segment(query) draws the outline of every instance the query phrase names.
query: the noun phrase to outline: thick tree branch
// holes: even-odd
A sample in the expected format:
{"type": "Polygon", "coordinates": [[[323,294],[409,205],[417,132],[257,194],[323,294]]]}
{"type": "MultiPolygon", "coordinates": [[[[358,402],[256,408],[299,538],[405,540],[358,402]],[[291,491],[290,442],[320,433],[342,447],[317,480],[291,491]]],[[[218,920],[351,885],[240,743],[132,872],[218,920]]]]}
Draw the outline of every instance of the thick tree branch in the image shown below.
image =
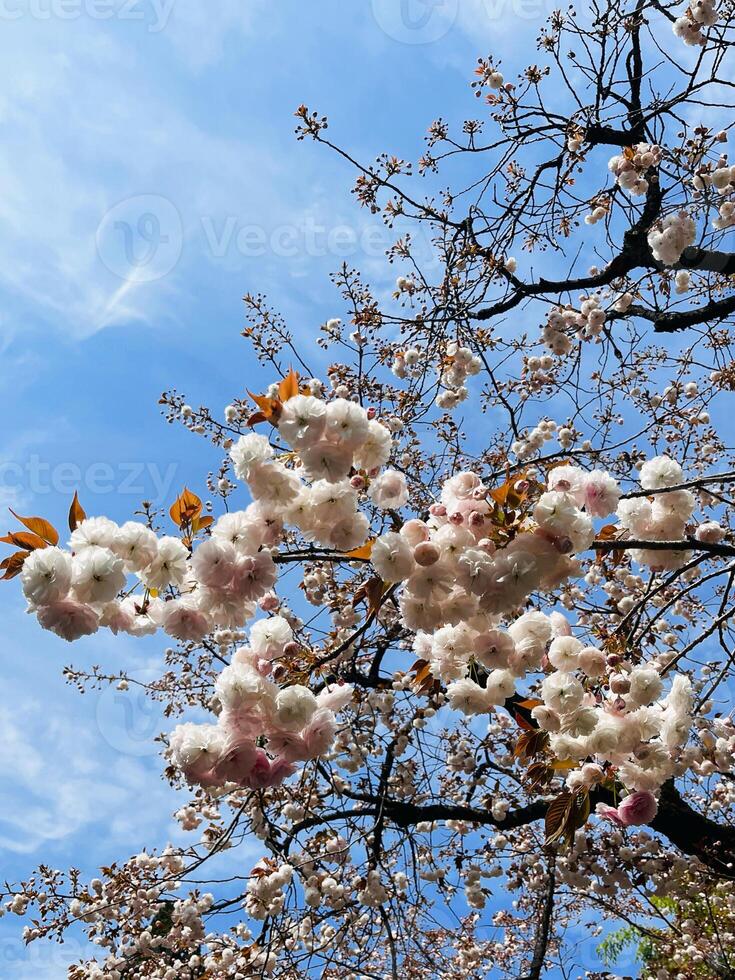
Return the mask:
{"type": "MultiPolygon", "coordinates": [[[[404,829],[423,823],[457,821],[509,831],[544,819],[548,804],[541,799],[508,812],[504,819],[499,820],[487,809],[450,803],[434,803],[420,805],[387,797],[383,799],[348,791],[345,795],[352,800],[364,802],[365,808],[346,809],[309,818],[296,825],[289,834],[290,839],[303,830],[313,828],[321,823],[375,816],[382,812],[386,821],[404,829]]],[[[718,824],[695,810],[685,801],[672,782],[667,782],[662,788],[657,815],[650,826],[682,852],[696,857],[707,867],[721,877],[735,880],[735,827],[718,824]]],[[[592,793],[592,804],[603,802],[609,804],[616,802],[608,791],[598,790],[592,793]]]]}
{"type": "Polygon", "coordinates": [[[590,547],[596,551],[605,553],[622,550],[635,549],[658,551],[696,551],[722,557],[735,557],[735,546],[723,543],[710,543],[698,541],[694,537],[679,541],[651,541],[640,539],[595,540],[590,547]]]}
{"type": "Polygon", "coordinates": [[[668,312],[664,310],[649,309],[638,304],[633,304],[624,312],[614,312],[609,315],[608,320],[616,320],[627,319],[634,316],[647,320],[654,325],[654,331],[658,333],[672,333],[705,323],[710,324],[724,319],[735,311],[735,294],[694,309],[680,312],[668,312]]]}

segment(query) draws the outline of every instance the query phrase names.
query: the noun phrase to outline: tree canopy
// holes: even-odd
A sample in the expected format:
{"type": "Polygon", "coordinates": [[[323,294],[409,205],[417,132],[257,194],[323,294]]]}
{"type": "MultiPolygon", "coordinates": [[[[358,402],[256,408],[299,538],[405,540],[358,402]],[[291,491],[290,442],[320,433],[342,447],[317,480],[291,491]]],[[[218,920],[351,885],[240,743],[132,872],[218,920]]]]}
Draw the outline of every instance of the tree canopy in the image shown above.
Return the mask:
{"type": "Polygon", "coordinates": [[[735,634],[732,434],[735,174],[726,151],[732,125],[733,3],[634,1],[555,12],[538,38],[538,61],[510,80],[496,54],[479,59],[472,79],[477,118],[431,121],[421,157],[413,162],[386,153],[364,163],[332,138],[327,116],[299,106],[296,135],[340,155],[355,174],[354,201],[392,229],[396,240],[385,256],[395,288],[372,286],[363,270],[345,264],[334,273],[335,303],[310,341],[291,329],[265,295],[247,293],[245,339],[261,364],[264,390],[231,398],[225,406],[193,408],[178,390],[162,394],[163,414],[211,443],[200,488],[183,489],[166,514],[147,506],[122,526],[71,502],[68,545],[48,518],[20,515],[6,538],[5,579],[17,579],[41,627],[70,642],[98,631],[168,637],[158,680],[140,680],[108,663],[64,668],[82,692],[105,686],[144,689],[172,721],[162,743],[164,776],[182,792],[176,818],[191,837],[187,848],[146,840],[137,855],[113,855],[95,880],[44,866],[1,892],[5,909],[23,918],[29,943],[84,929],[100,954],[69,968],[70,980],[301,978],[613,977],[616,958],[634,946],[643,978],[735,976],[735,723],[732,716],[735,634]]]}

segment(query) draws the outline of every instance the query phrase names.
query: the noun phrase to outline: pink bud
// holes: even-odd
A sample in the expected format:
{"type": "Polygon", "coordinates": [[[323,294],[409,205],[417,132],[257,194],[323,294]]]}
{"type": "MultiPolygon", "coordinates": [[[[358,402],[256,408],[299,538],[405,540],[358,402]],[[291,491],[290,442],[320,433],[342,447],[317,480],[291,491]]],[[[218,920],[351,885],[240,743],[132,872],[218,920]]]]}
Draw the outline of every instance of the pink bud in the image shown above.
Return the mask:
{"type": "Polygon", "coordinates": [[[366,481],[361,475],[356,475],[351,478],[350,482],[350,486],[355,490],[360,490],[364,489],[366,485],[366,481]]]}
{"type": "Polygon", "coordinates": [[[413,554],[416,561],[420,566],[425,567],[431,566],[439,560],[440,552],[436,545],[429,541],[425,541],[418,544],[414,549],[413,554]]]}
{"type": "Polygon", "coordinates": [[[441,504],[432,504],[429,509],[432,516],[438,517],[442,517],[446,516],[447,512],[445,506],[441,504]]]}
{"type": "Polygon", "coordinates": [[[400,532],[402,537],[413,547],[429,539],[430,535],[429,529],[423,521],[416,519],[411,519],[403,525],[400,532]]]}
{"type": "Polygon", "coordinates": [[[619,826],[624,827],[648,824],[655,818],[658,808],[657,802],[653,794],[647,791],[640,791],[631,794],[623,799],[617,808],[601,803],[597,804],[596,812],[601,816],[610,820],[619,826]]]}
{"type": "Polygon", "coordinates": [[[464,520],[464,515],[460,512],[453,512],[449,517],[449,521],[454,525],[459,525],[463,524],[464,520]]]}
{"type": "Polygon", "coordinates": [[[610,683],[610,688],[612,692],[618,695],[622,695],[627,694],[630,690],[630,682],[625,675],[618,674],[611,676],[610,683]]]}

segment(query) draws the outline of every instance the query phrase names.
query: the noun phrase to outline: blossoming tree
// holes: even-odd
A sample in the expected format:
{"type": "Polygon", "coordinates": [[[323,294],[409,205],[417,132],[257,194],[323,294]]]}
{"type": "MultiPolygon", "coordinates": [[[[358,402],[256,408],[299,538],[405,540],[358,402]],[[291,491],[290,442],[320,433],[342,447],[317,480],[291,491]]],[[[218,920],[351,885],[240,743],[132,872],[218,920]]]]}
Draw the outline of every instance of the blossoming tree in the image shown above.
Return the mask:
{"type": "Polygon", "coordinates": [[[735,216],[735,171],[726,154],[732,104],[732,4],[637,1],[554,15],[539,39],[540,60],[510,82],[496,58],[480,59],[473,84],[479,115],[456,128],[436,120],[417,166],[387,154],[364,165],[328,139],[326,117],[299,107],[297,135],[337,151],[357,172],[355,198],[396,232],[387,259],[399,273],[393,293],[375,293],[357,270],[344,265],[334,276],[339,300],[317,335],[323,378],[262,295],[247,295],[247,335],[271,382],[267,390],[210,411],[168,391],[163,412],[210,441],[224,460],[197,494],[185,489],[169,511],[119,525],[72,502],[68,544],[44,518],[21,516],[2,568],[19,583],[41,627],[68,641],[100,631],[168,637],[160,681],[145,683],[108,665],[65,669],[79,688],[140,684],[173,720],[165,736],[166,776],[183,794],[177,819],[192,838],[185,849],[154,840],[92,881],[44,867],[3,893],[4,908],[28,919],[26,940],[57,939],[81,924],[100,954],[69,968],[71,980],[235,978],[520,977],[606,975],[590,952],[605,929],[628,928],[648,942],[644,976],[733,976],[735,729],[731,711],[735,625],[732,455],[726,413],[735,379],[729,324],[735,311],[735,254],[727,244],[735,216]],[[263,857],[246,868],[237,848],[257,840],[263,857]],[[231,873],[206,876],[215,856],[231,873]]]}

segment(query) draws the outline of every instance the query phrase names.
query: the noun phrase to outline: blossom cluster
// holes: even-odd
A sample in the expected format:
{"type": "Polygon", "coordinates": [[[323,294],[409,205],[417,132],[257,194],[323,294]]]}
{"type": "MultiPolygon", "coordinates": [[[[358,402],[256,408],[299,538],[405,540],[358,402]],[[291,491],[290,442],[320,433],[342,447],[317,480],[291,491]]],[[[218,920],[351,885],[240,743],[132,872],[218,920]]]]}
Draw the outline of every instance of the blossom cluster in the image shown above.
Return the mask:
{"type": "Polygon", "coordinates": [[[649,230],[647,240],[655,259],[668,266],[676,265],[685,249],[695,242],[696,228],[695,222],[684,210],[668,215],[649,230]]]}
{"type": "MultiPolygon", "coordinates": [[[[685,529],[693,514],[696,503],[694,495],[687,489],[668,490],[683,483],[683,473],[678,463],[666,456],[647,461],[641,468],[640,481],[643,489],[654,491],[663,490],[667,492],[656,493],[650,501],[647,497],[636,497],[621,501],[618,510],[619,524],[635,538],[650,541],[662,541],[681,540],[685,537],[685,529]]],[[[634,560],[659,570],[679,568],[690,560],[692,553],[685,551],[658,551],[642,549],[635,549],[630,552],[634,560]]],[[[699,534],[709,535],[709,541],[719,540],[718,532],[700,529],[699,534]]]]}
{"type": "MultiPolygon", "coordinates": [[[[560,759],[597,758],[585,779],[607,762],[621,767],[628,789],[641,789],[644,746],[654,786],[671,768],[678,739],[688,731],[680,678],[666,701],[652,705],[662,689],[655,667],[622,664],[611,674],[604,653],[577,640],[563,615],[518,611],[536,591],[553,591],[582,571],[575,555],[588,549],[595,538],[594,521],[616,513],[622,532],[647,541],[681,540],[695,508],[693,493],[677,487],[684,479],[680,465],[663,455],[643,464],[640,485],[652,495],[622,499],[619,484],[610,474],[561,464],[549,472],[545,489],[510,537],[495,534],[493,498],[478,473],[461,472],[447,480],[425,520],[411,519],[372,542],[371,564],[385,583],[403,583],[397,599],[403,625],[415,633],[414,649],[445,685],[450,706],[469,714],[486,713],[506,701],[529,672],[546,674],[536,721],[550,733],[552,748],[560,759]],[[593,698],[592,683],[609,693],[593,698]],[[474,671],[476,664],[485,672],[480,685],[474,671]]],[[[101,626],[138,634],[162,626],[171,636],[197,642],[214,628],[237,629],[255,615],[256,603],[268,614],[280,608],[274,594],[277,552],[285,527],[296,527],[306,541],[344,553],[363,545],[370,529],[364,503],[394,514],[409,502],[405,476],[396,470],[382,470],[393,448],[390,431],[353,401],[297,394],[283,402],[272,422],[290,451],[278,458],[272,441],[253,433],[241,437],[229,450],[236,475],[248,484],[254,503],[213,523],[210,535],[195,548],[131,522],[120,527],[105,518],[88,518],[71,534],[70,553],[58,548],[39,549],[28,556],[21,575],[24,591],[41,624],[70,640],[101,626]],[[122,594],[130,573],[143,585],[143,598],[122,594]]],[[[273,787],[294,771],[295,765],[328,752],[336,735],[335,713],[352,699],[350,686],[327,687],[317,694],[298,684],[280,689],[274,679],[274,663],[299,650],[289,621],[279,614],[252,623],[248,640],[217,678],[213,703],[217,724],[182,724],[171,734],[169,755],[188,780],[206,786],[273,787]]],[[[681,567],[688,552],[637,548],[633,559],[656,570],[681,567]]],[[[596,330],[605,318],[597,297],[589,297],[572,317],[578,331],[596,330]]],[[[723,530],[710,521],[697,530],[701,540],[718,541],[723,530]]],[[[548,422],[538,437],[542,442],[558,428],[548,422]]]]}
{"type": "MultiPolygon", "coordinates": [[[[438,365],[439,379],[442,389],[437,396],[436,405],[443,410],[451,410],[465,400],[469,393],[466,384],[469,377],[477,375],[482,368],[482,360],[467,347],[459,345],[456,341],[449,341],[438,365]]],[[[401,379],[408,377],[421,377],[425,370],[425,358],[416,347],[411,347],[397,351],[391,366],[392,374],[401,379]]]]}
{"type": "Polygon", "coordinates": [[[559,356],[569,353],[572,347],[570,333],[574,334],[579,340],[589,340],[599,337],[606,321],[606,313],[601,304],[601,298],[597,293],[583,298],[578,311],[571,306],[554,308],[548,313],[547,320],[542,333],[543,342],[553,353],[559,356]]]}
{"type": "MultiPolygon", "coordinates": [[[[543,701],[533,712],[539,726],[550,733],[550,746],[559,760],[596,760],[580,770],[585,781],[602,782],[607,764],[619,767],[622,783],[631,790],[656,788],[674,772],[678,753],[688,738],[692,697],[688,679],[678,674],[667,698],[654,704],[662,693],[661,663],[641,665],[619,659],[609,662],[605,652],[576,638],[564,615],[529,611],[514,619],[514,614],[536,590],[552,590],[580,571],[574,554],[590,547],[595,535],[593,520],[617,513],[622,530],[649,534],[652,540],[681,540],[695,505],[691,492],[674,488],[683,481],[680,466],[665,455],[648,461],[641,469],[641,484],[654,496],[623,499],[617,481],[606,473],[564,465],[553,468],[530,518],[503,548],[488,537],[491,511],[487,488],[476,473],[462,472],[445,482],[439,502],[431,506],[428,520],[409,520],[399,531],[384,534],[373,544],[372,565],[386,582],[403,582],[399,603],[403,625],[415,632],[414,651],[447,686],[449,706],[468,715],[489,713],[513,695],[519,682],[532,673],[545,675],[541,686],[543,701]],[[645,524],[632,524],[632,515],[638,515],[645,524]]],[[[678,567],[687,557],[680,552],[637,549],[633,558],[656,569],[678,567]]],[[[712,522],[701,525],[698,534],[715,541],[723,530],[712,522]]]]}
{"type": "Polygon", "coordinates": [[[316,696],[302,684],[279,688],[271,678],[274,662],[292,640],[290,625],[283,617],[275,616],[255,623],[250,634],[251,646],[237,649],[232,661],[220,674],[215,685],[215,705],[219,713],[216,724],[197,724],[189,722],[180,725],[170,734],[169,751],[172,761],[190,782],[210,787],[231,783],[252,788],[276,786],[295,771],[295,763],[318,757],[330,749],[336,733],[335,713],[351,701],[353,691],[350,685],[326,687],[316,696]]]}
{"type": "MultiPolygon", "coordinates": [[[[236,475],[247,482],[254,501],[244,510],[225,514],[212,525],[211,534],[194,548],[175,537],[159,537],[145,525],[132,522],[120,526],[105,517],[86,518],[71,535],[68,551],[53,546],[36,550],[26,558],[21,574],[22,588],[41,625],[69,641],[95,632],[100,626],[136,635],[154,632],[159,626],[178,640],[198,642],[215,629],[238,629],[255,616],[257,603],[268,613],[280,606],[271,592],[277,576],[274,557],[286,523],[298,527],[305,539],[345,552],[365,543],[369,519],[358,510],[358,490],[365,487],[370,474],[369,498],[381,509],[403,507],[408,497],[404,475],[392,470],[378,472],[393,448],[390,432],[356,403],[339,398],[327,403],[311,395],[298,394],[283,403],[277,421],[278,434],[298,455],[298,471],[278,459],[268,438],[252,433],[242,437],[229,450],[236,475]],[[128,575],[136,576],[137,584],[128,590],[128,575]]],[[[290,624],[283,616],[270,616],[251,624],[248,647],[240,648],[215,685],[216,725],[182,724],[171,734],[170,758],[190,781],[214,787],[229,782],[252,787],[274,786],[294,770],[294,763],[322,755],[332,744],[336,728],[334,712],[352,698],[350,687],[322,691],[317,697],[299,684],[280,690],[271,678],[275,661],[296,649],[290,624]]]]}
{"type": "Polygon", "coordinates": [[[614,156],[609,160],[608,168],[615,178],[617,184],[631,196],[642,196],[647,192],[649,184],[644,175],[649,169],[658,165],[663,157],[663,148],[657,144],[640,143],[619,154],[614,156]]]}
{"type": "Polygon", "coordinates": [[[688,6],[686,13],[674,21],[672,28],[675,35],[680,38],[689,46],[703,46],[706,42],[706,37],[703,29],[715,25],[718,20],[718,13],[716,5],[712,0],[696,0],[688,6]]]}
{"type": "Polygon", "coordinates": [[[540,687],[543,703],[532,712],[541,726],[550,733],[550,745],[557,758],[581,762],[592,757],[593,763],[574,770],[567,779],[570,788],[590,787],[603,780],[603,770],[598,763],[614,766],[617,778],[629,791],[653,791],[676,773],[680,752],[688,742],[693,704],[692,684],[684,674],[676,674],[667,697],[659,700],[663,687],[662,674],[655,663],[637,666],[625,663],[626,672],[619,667],[607,677],[606,696],[598,700],[584,682],[589,676],[584,668],[591,667],[592,677],[598,680],[599,660],[573,636],[555,638],[550,645],[549,661],[563,666],[547,676],[540,687]]]}
{"type": "Polygon", "coordinates": [[[299,472],[276,460],[274,450],[266,437],[251,433],[238,439],[230,451],[236,475],[247,482],[254,501],[245,510],[226,513],[213,524],[210,535],[193,550],[177,537],[157,535],[142,523],[128,522],[121,526],[105,517],[86,518],[71,535],[68,550],[52,546],[34,551],[24,561],[21,578],[24,594],[43,627],[70,641],[95,632],[101,627],[138,636],[161,629],[181,641],[199,641],[215,628],[238,629],[256,614],[256,602],[263,602],[277,580],[272,552],[280,543],[285,522],[298,527],[307,540],[345,552],[364,543],[369,521],[358,509],[358,490],[368,482],[361,476],[346,479],[353,469],[372,476],[370,496],[382,508],[402,506],[407,498],[403,477],[394,471],[377,474],[390,455],[393,441],[389,430],[354,402],[339,398],[327,403],[311,395],[298,395],[285,402],[278,423],[278,435],[298,453],[299,472]],[[129,575],[138,581],[129,586],[129,575]]]}

